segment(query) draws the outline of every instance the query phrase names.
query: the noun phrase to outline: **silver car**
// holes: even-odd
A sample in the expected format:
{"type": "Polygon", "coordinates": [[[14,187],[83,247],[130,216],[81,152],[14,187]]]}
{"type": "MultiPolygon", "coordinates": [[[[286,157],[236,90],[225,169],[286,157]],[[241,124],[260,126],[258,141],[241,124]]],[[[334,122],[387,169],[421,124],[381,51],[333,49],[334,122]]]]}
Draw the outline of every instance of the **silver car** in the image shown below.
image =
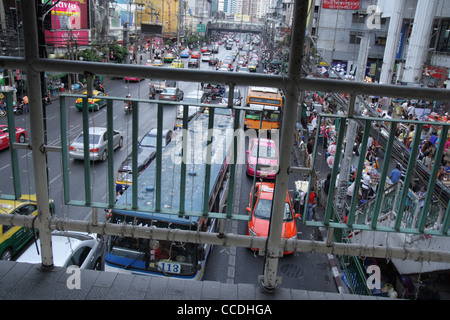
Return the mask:
{"type": "MultiPolygon", "coordinates": [[[[58,267],[68,267],[72,265],[76,265],[81,269],[104,270],[105,251],[106,245],[105,247],[106,240],[96,234],[92,234],[72,231],[52,231],[52,245],[54,265],[58,267]]],[[[40,249],[40,239],[37,239],[37,243],[30,245],[15,261],[20,262],[36,264],[42,262],[42,259],[36,248],[36,245],[40,249]]]]}
{"type": "MultiPolygon", "coordinates": [[[[89,140],[90,160],[94,161],[99,160],[106,161],[108,154],[107,150],[108,140],[108,136],[107,129],[103,127],[89,127],[89,140]]],[[[75,159],[83,160],[84,158],[83,132],[78,135],[78,136],[70,146],[69,149],[69,156],[75,159]]],[[[114,150],[123,146],[123,136],[121,132],[113,129],[113,146],[114,150]]]]}

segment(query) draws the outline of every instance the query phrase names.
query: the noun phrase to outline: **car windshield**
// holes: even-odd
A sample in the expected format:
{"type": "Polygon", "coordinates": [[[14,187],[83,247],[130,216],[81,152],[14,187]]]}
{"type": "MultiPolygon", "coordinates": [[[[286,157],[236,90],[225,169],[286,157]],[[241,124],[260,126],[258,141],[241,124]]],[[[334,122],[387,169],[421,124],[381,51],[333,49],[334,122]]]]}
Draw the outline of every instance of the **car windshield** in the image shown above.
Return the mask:
{"type": "MultiPolygon", "coordinates": [[[[263,219],[270,219],[272,203],[272,200],[264,199],[259,199],[259,200],[256,205],[254,212],[255,217],[263,219]]],[[[286,202],[285,205],[283,221],[288,221],[292,220],[292,213],[290,209],[289,203],[286,202]]]]}
{"type": "Polygon", "coordinates": [[[163,90],[162,93],[165,94],[174,94],[176,93],[176,89],[174,88],[167,88],[163,90]]]}
{"type": "MultiPolygon", "coordinates": [[[[277,157],[276,148],[275,150],[274,146],[268,145],[260,145],[259,148],[259,158],[263,158],[276,159],[277,157]]],[[[252,150],[251,155],[253,157],[257,157],[258,155],[258,146],[256,143],[252,150]]]]}
{"type": "MultiPolygon", "coordinates": [[[[93,134],[95,135],[90,135],[89,143],[92,144],[98,144],[100,140],[101,135],[93,134]]],[[[75,142],[79,143],[83,143],[83,133],[79,135],[75,141],[75,142]]]]}
{"type": "MultiPolygon", "coordinates": [[[[142,139],[140,143],[141,146],[146,147],[155,147],[156,149],[157,143],[157,139],[156,134],[146,134],[142,139]]],[[[166,145],[166,140],[163,134],[162,141],[162,147],[165,147],[166,145]]]]}

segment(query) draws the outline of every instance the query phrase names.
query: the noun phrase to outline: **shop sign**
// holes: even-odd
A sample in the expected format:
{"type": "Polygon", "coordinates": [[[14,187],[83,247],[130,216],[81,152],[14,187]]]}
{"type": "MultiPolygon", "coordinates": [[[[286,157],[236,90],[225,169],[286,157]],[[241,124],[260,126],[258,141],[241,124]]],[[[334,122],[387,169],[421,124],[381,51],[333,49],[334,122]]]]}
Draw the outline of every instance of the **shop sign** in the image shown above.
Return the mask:
{"type": "Polygon", "coordinates": [[[360,0],[323,0],[323,8],[330,9],[351,10],[356,10],[360,8],[360,0]]]}
{"type": "Polygon", "coordinates": [[[445,80],[447,77],[447,68],[442,68],[430,66],[428,66],[423,69],[423,75],[431,77],[445,80]]]}

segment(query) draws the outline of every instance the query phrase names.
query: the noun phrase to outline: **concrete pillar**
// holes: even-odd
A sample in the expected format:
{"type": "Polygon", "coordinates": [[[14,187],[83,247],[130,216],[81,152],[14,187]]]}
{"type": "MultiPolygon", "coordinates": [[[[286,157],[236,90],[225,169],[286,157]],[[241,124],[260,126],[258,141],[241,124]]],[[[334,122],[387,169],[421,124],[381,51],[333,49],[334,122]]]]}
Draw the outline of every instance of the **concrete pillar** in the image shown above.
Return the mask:
{"type": "Polygon", "coordinates": [[[406,60],[403,78],[403,82],[410,83],[419,83],[421,77],[423,66],[427,56],[433,20],[436,11],[438,0],[418,0],[411,35],[409,39],[409,43],[406,60]]]}
{"type": "Polygon", "coordinates": [[[403,20],[404,0],[397,0],[393,2],[393,8],[391,17],[390,18],[387,40],[384,54],[383,63],[380,78],[380,83],[385,84],[391,84],[395,62],[397,49],[399,44],[399,38],[401,33],[401,29],[403,20]]]}

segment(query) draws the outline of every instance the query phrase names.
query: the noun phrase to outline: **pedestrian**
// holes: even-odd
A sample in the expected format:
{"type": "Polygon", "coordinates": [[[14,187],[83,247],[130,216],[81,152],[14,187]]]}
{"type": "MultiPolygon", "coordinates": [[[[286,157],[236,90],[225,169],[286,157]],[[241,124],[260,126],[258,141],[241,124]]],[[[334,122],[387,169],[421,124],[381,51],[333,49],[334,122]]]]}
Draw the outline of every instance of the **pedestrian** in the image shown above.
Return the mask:
{"type": "Polygon", "coordinates": [[[418,195],[419,201],[419,208],[421,209],[424,205],[425,198],[426,194],[426,190],[424,186],[422,186],[420,190],[417,195],[418,195]]]}
{"type": "Polygon", "coordinates": [[[331,173],[328,173],[327,177],[324,183],[324,191],[327,197],[328,197],[329,190],[331,179],[331,173]]]}
{"type": "Polygon", "coordinates": [[[396,166],[391,172],[389,176],[389,180],[390,179],[392,184],[393,184],[399,181],[400,177],[401,177],[400,164],[396,164],[396,166]]]}
{"type": "Polygon", "coordinates": [[[311,167],[312,161],[312,156],[314,145],[314,140],[315,139],[311,138],[308,140],[307,147],[307,166],[308,168],[311,167]]]}
{"type": "Polygon", "coordinates": [[[366,201],[369,195],[369,191],[371,186],[372,179],[371,178],[371,172],[369,171],[363,175],[361,189],[362,187],[362,198],[366,201]]]}
{"type": "Polygon", "coordinates": [[[27,114],[29,113],[29,100],[27,96],[25,94],[22,99],[24,107],[24,113],[27,114]]]}
{"type": "Polygon", "coordinates": [[[317,196],[315,192],[314,188],[311,188],[308,201],[308,220],[312,222],[315,217],[314,210],[314,208],[317,202],[317,196]]]}

